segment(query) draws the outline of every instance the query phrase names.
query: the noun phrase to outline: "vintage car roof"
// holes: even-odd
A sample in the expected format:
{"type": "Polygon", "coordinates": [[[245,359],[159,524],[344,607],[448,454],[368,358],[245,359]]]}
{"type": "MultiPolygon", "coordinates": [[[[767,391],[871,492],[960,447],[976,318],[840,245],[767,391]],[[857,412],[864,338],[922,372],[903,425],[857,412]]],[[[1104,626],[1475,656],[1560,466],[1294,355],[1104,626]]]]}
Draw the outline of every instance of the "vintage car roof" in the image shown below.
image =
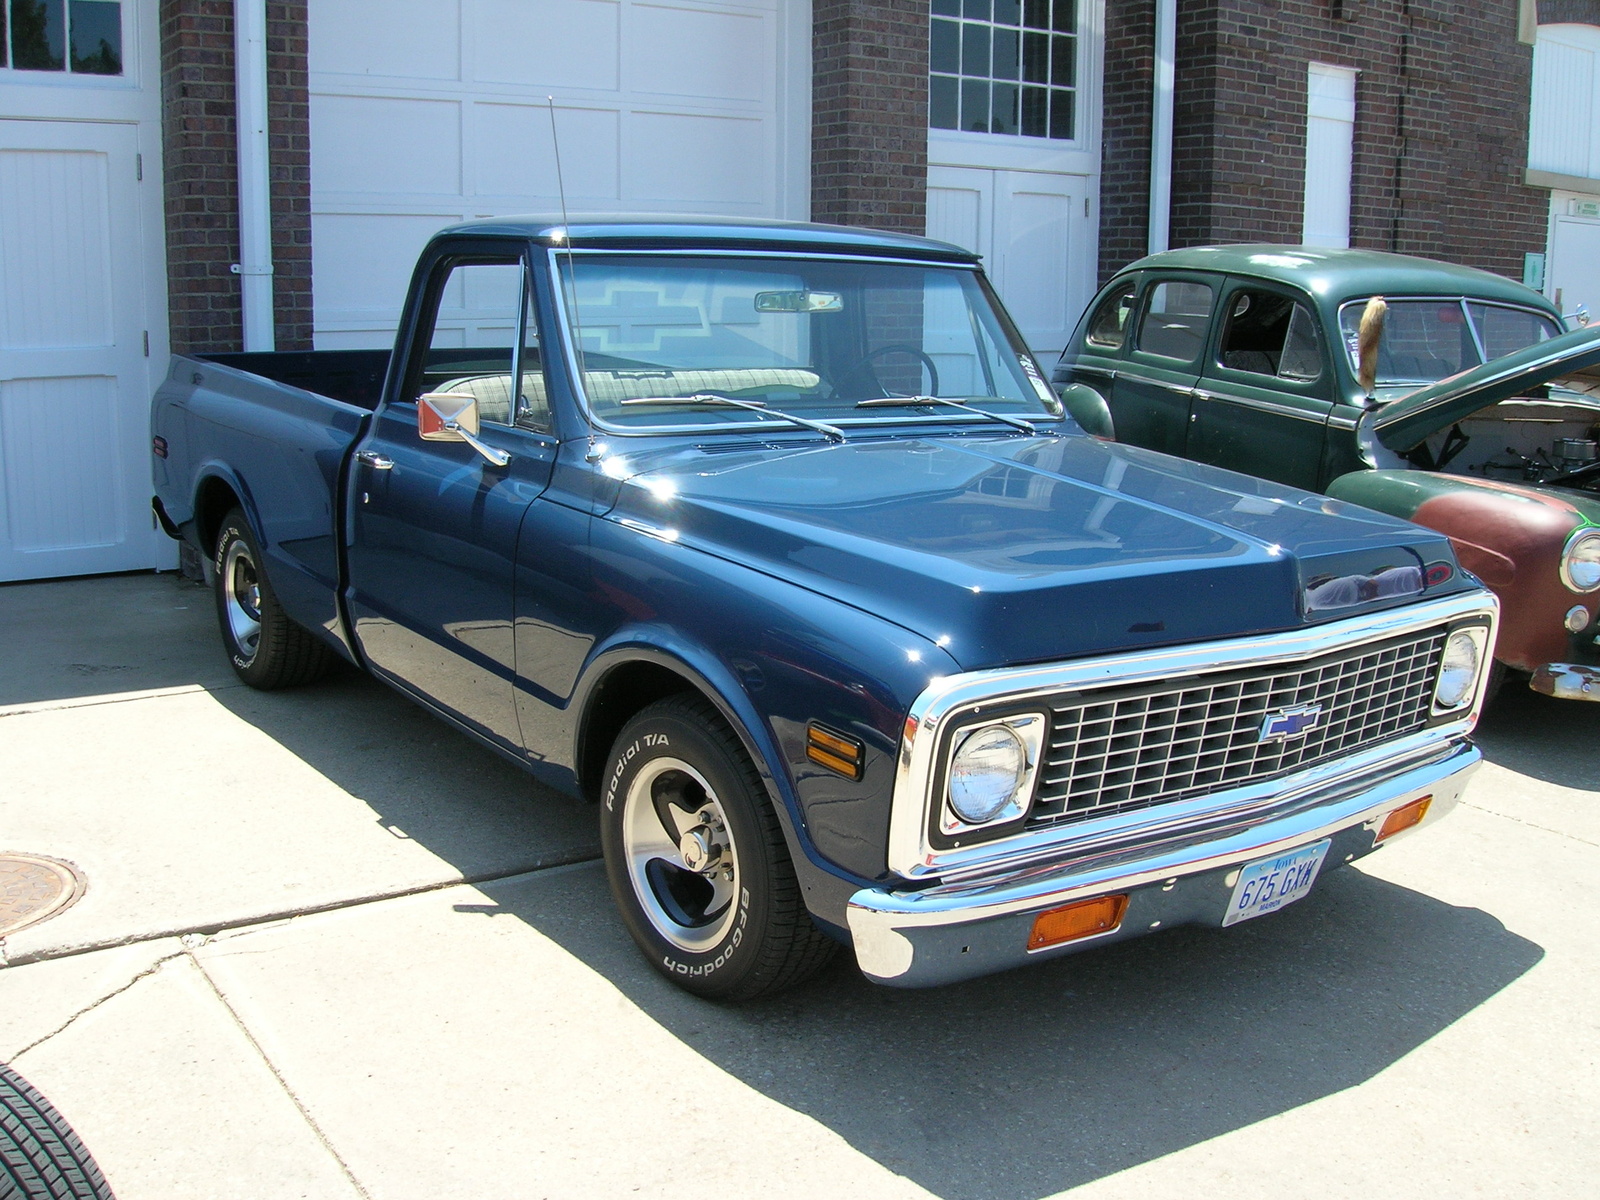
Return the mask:
{"type": "Polygon", "coordinates": [[[791,252],[822,252],[909,257],[947,262],[976,263],[980,256],[954,245],[918,236],[862,228],[761,219],[645,214],[573,214],[565,221],[559,215],[537,214],[483,219],[452,225],[436,236],[472,234],[526,238],[550,244],[623,249],[770,249],[791,252]]]}
{"type": "Polygon", "coordinates": [[[1553,383],[1590,393],[1600,392],[1600,328],[1583,328],[1543,341],[1429,385],[1388,404],[1374,419],[1373,428],[1380,442],[1396,452],[1410,449],[1432,434],[1481,409],[1544,384],[1553,383]]]}
{"type": "Polygon", "coordinates": [[[1178,249],[1147,256],[1124,270],[1159,268],[1222,272],[1254,276],[1295,286],[1331,302],[1374,295],[1466,295],[1555,311],[1546,298],[1531,289],[1491,272],[1415,257],[1370,250],[1264,244],[1241,244],[1178,249]]]}

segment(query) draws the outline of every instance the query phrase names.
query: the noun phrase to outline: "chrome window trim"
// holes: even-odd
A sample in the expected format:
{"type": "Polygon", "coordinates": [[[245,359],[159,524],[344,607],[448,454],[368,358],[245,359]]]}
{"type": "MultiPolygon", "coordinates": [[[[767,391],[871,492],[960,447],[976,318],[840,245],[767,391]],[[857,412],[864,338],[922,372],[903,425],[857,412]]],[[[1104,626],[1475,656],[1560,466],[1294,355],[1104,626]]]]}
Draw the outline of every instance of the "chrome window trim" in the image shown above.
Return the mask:
{"type": "MultiPolygon", "coordinates": [[[[1327,413],[1319,415],[1276,402],[1240,396],[1234,394],[1215,391],[1209,388],[1196,388],[1195,399],[1213,400],[1321,425],[1326,423],[1327,413]]],[[[1332,407],[1331,402],[1314,397],[1307,397],[1317,403],[1332,407]]],[[[1277,378],[1270,376],[1262,376],[1267,379],[1277,378]]]]}
{"type": "Polygon", "coordinates": [[[917,730],[909,744],[902,737],[891,808],[887,860],[888,870],[906,880],[955,879],[1058,857],[1065,847],[1076,852],[1107,844],[1158,836],[1221,818],[1292,802],[1294,796],[1354,771],[1365,771],[1382,762],[1429,755],[1447,740],[1464,738],[1478,719],[1491,656],[1483,656],[1472,704],[1445,723],[1297,773],[1201,797],[1069,825],[1027,831],[947,851],[937,851],[927,842],[934,798],[935,752],[951,722],[971,720],[988,704],[1019,704],[1066,690],[1127,685],[1293,662],[1471,618],[1486,619],[1492,646],[1499,602],[1488,592],[1471,592],[1306,629],[1035,666],[966,672],[937,679],[913,702],[906,722],[917,730]]]}

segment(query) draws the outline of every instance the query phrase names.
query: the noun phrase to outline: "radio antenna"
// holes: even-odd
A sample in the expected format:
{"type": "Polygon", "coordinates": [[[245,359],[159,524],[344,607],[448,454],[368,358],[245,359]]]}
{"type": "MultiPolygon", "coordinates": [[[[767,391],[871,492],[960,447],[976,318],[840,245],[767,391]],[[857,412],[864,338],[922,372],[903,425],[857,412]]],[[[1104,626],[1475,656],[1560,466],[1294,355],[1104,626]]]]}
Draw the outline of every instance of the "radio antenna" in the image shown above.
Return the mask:
{"type": "Polygon", "coordinates": [[[600,448],[596,444],[596,436],[588,408],[585,355],[577,297],[571,242],[570,221],[568,215],[553,96],[547,94],[547,106],[551,129],[560,208],[563,228],[561,240],[565,248],[567,270],[563,288],[571,318],[578,373],[577,385],[579,406],[588,427],[589,457],[591,461],[599,457],[600,448]]]}

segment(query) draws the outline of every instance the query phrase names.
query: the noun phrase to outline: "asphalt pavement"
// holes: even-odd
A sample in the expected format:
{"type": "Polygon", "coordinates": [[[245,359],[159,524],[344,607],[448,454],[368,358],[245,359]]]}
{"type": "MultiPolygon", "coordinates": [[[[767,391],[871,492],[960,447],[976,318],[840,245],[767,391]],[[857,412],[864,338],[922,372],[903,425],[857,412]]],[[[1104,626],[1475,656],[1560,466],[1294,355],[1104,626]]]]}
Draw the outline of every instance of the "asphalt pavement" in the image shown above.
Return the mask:
{"type": "Polygon", "coordinates": [[[550,791],[354,670],[305,689],[263,695],[239,685],[220,650],[209,593],[170,574],[0,586],[0,852],[69,862],[84,882],[73,904],[0,940],[0,1057],[40,1088],[85,1139],[120,1200],[323,1197],[411,1200],[636,1196],[997,1198],[1190,1196],[1593,1197],[1599,1175],[1600,943],[1593,882],[1600,877],[1600,708],[1511,691],[1483,723],[1488,759],[1454,815],[1320,881],[1310,896],[1277,914],[1226,930],[1182,929],[1006,975],[912,993],[867,984],[847,960],[785,997],[746,1006],[715,1005],[681,994],[642,961],[612,912],[598,855],[594,809],[550,791]]]}

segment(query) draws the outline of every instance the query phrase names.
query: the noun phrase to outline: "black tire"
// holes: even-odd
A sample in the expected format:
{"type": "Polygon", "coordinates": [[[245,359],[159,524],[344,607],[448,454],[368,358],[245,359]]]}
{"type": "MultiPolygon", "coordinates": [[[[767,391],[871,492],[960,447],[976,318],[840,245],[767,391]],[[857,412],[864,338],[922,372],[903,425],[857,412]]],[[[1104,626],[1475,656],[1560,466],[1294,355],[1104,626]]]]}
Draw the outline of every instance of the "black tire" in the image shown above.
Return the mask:
{"type": "Polygon", "coordinates": [[[115,1200],[101,1172],[82,1142],[48,1101],[20,1075],[0,1063],[0,1200],[115,1200]]]}
{"type": "Polygon", "coordinates": [[[748,1000],[782,991],[811,976],[831,958],[838,945],[815,927],[806,909],[778,819],[742,744],[710,702],[686,693],[655,702],[631,719],[615,741],[601,788],[601,837],[612,894],[629,932],[656,969],[687,991],[716,1000],[748,1000]],[[711,854],[664,852],[672,837],[667,821],[683,827],[682,840],[701,835],[711,854]],[[691,856],[716,865],[698,873],[686,866],[691,856]],[[648,845],[651,837],[664,839],[653,857],[648,845]]]}
{"type": "Polygon", "coordinates": [[[214,549],[214,595],[223,644],[235,672],[251,687],[266,690],[303,685],[323,676],[335,659],[329,647],[285,615],[271,587],[257,539],[240,508],[227,513],[219,529],[214,549]]]}

